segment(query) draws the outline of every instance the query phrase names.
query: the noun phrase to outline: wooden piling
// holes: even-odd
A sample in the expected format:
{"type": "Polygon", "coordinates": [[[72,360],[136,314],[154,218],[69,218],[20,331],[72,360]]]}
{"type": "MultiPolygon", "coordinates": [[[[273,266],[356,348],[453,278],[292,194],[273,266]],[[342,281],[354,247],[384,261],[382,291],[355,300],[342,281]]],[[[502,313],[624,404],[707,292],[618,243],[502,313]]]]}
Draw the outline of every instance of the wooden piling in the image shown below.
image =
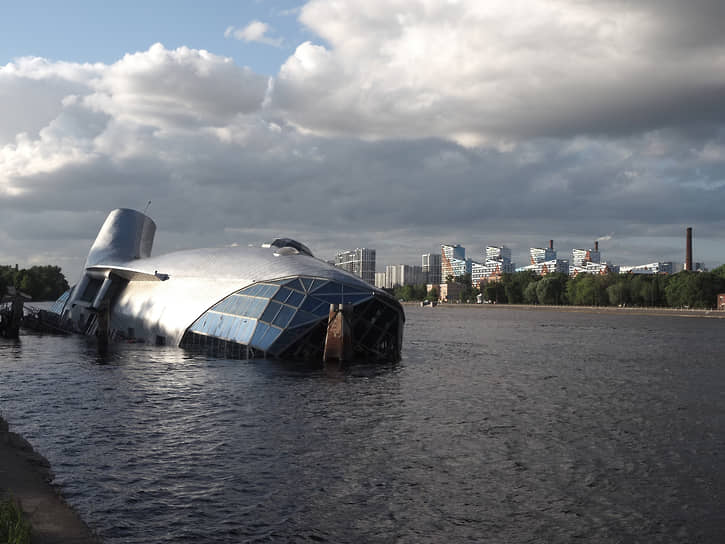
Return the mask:
{"type": "Polygon", "coordinates": [[[348,361],[352,359],[353,353],[352,330],[347,316],[351,314],[352,310],[352,305],[340,304],[331,304],[329,316],[323,356],[323,362],[334,361],[348,361]]]}

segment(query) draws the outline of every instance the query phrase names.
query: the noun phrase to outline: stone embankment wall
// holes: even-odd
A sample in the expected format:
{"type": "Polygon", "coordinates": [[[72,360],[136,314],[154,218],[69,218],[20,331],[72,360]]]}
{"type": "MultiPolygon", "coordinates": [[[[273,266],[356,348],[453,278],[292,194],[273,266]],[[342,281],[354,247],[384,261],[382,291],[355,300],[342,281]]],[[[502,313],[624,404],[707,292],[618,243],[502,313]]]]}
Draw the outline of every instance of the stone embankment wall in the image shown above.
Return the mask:
{"type": "Polygon", "coordinates": [[[32,543],[37,544],[98,544],[100,541],[61,496],[57,488],[51,484],[53,477],[48,460],[36,452],[28,441],[16,433],[10,431],[8,423],[0,415],[0,498],[12,497],[19,502],[32,527],[32,543]]]}

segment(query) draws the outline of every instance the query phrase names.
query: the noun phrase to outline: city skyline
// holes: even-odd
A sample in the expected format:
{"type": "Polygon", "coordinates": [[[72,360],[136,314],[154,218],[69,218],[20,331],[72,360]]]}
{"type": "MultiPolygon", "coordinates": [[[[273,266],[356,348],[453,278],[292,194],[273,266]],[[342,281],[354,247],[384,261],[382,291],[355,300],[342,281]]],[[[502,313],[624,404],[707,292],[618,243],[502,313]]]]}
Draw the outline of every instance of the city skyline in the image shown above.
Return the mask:
{"type": "Polygon", "coordinates": [[[79,272],[94,233],[110,210],[121,207],[145,210],[160,225],[154,255],[192,247],[258,244],[280,237],[299,239],[324,258],[351,247],[375,247],[380,265],[417,262],[416,254],[435,251],[441,240],[456,240],[476,253],[492,242],[511,247],[513,261],[522,264],[529,249],[555,240],[558,248],[589,247],[599,238],[605,258],[627,265],[684,259],[683,229],[693,226],[695,259],[711,268],[723,262],[725,180],[725,35],[721,30],[725,5],[714,0],[679,3],[536,2],[492,0],[364,2],[320,0],[244,2],[221,0],[213,8],[188,0],[112,4],[75,0],[63,3],[38,0],[4,5],[0,23],[0,262],[19,265],[56,264],[71,278],[79,272]]]}
{"type": "MultiPolygon", "coordinates": [[[[633,267],[656,262],[671,262],[676,267],[685,263],[686,251],[686,232],[684,229],[681,238],[681,258],[677,259],[655,258],[649,260],[641,259],[636,262],[621,262],[610,255],[605,244],[613,238],[603,237],[591,242],[565,248],[557,244],[556,240],[548,239],[546,244],[531,245],[525,250],[518,248],[514,249],[508,244],[491,241],[476,247],[475,244],[469,245],[447,238],[447,242],[438,243],[438,252],[440,256],[442,245],[456,244],[464,248],[466,253],[466,258],[478,262],[484,262],[486,258],[487,248],[502,246],[511,251],[511,261],[518,268],[530,264],[530,249],[541,249],[543,256],[549,249],[549,244],[553,244],[553,250],[557,255],[557,259],[565,259],[571,263],[575,261],[573,252],[577,250],[594,250],[596,246],[600,255],[601,262],[607,262],[618,266],[633,267]]],[[[394,254],[385,256],[385,260],[377,259],[377,271],[385,270],[385,266],[402,265],[420,265],[421,257],[436,251],[428,251],[424,248],[416,253],[415,249],[404,248],[408,251],[401,251],[398,255],[410,255],[404,259],[398,258],[394,254]]],[[[699,258],[695,248],[693,260],[709,269],[722,265],[725,260],[716,262],[706,262],[699,258]]],[[[380,255],[377,248],[369,247],[374,250],[380,255]]],[[[349,251],[341,249],[337,252],[349,251]]]]}

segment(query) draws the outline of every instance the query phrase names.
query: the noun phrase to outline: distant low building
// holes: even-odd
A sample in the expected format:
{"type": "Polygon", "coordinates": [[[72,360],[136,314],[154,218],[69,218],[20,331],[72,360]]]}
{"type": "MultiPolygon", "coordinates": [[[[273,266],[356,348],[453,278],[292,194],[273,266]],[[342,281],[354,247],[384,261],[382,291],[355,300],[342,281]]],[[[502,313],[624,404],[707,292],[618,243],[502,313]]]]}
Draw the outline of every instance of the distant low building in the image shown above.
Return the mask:
{"type": "Polygon", "coordinates": [[[673,270],[673,266],[672,262],[655,262],[641,265],[629,266],[620,266],[619,271],[620,273],[637,274],[672,274],[673,270]]]}
{"type": "Polygon", "coordinates": [[[583,273],[586,274],[600,274],[617,273],[619,269],[610,263],[600,263],[588,262],[581,266],[569,266],[569,275],[573,277],[583,273]]]}
{"type": "Polygon", "coordinates": [[[717,310],[724,311],[725,311],[725,293],[722,293],[717,295],[717,310]]]}
{"type": "Polygon", "coordinates": [[[551,259],[553,260],[536,262],[530,265],[516,269],[517,272],[527,271],[531,271],[540,276],[544,276],[551,273],[556,273],[569,274],[570,270],[569,261],[564,259],[551,259]]]}
{"type": "Polygon", "coordinates": [[[444,283],[439,285],[439,300],[445,302],[451,302],[459,299],[461,293],[465,288],[464,284],[456,283],[444,283]]]}

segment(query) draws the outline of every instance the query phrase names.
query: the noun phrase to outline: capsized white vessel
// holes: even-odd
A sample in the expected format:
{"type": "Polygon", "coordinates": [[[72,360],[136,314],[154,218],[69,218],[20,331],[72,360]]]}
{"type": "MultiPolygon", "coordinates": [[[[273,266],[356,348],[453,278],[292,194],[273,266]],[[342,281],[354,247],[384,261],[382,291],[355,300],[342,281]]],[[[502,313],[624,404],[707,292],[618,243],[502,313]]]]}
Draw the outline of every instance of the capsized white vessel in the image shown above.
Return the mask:
{"type": "Polygon", "coordinates": [[[399,360],[404,319],[402,307],[394,298],[357,277],[314,257],[305,245],[285,237],[259,247],[232,247],[188,250],[152,257],[151,253],[156,227],[151,218],[136,210],[116,209],[109,214],[91,248],[81,277],[77,284],[57,301],[52,310],[59,315],[65,328],[87,335],[99,333],[99,317],[103,311],[108,321],[106,334],[113,338],[186,346],[205,346],[230,356],[269,356],[288,359],[322,360],[331,305],[344,305],[353,357],[368,360],[399,360]]]}

